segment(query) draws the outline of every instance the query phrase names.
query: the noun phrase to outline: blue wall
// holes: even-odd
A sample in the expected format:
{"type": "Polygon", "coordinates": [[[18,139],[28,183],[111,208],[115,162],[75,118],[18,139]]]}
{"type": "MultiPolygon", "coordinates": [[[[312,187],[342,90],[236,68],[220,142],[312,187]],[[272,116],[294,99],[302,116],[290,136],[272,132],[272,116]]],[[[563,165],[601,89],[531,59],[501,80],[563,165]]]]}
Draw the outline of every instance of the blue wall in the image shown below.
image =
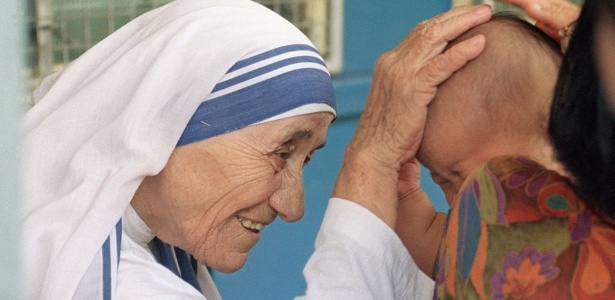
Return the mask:
{"type": "MultiPolygon", "coordinates": [[[[342,74],[334,78],[339,114],[338,118],[329,129],[326,147],[318,152],[305,170],[305,186],[306,214],[300,222],[289,224],[278,220],[264,230],[260,241],[252,251],[244,268],[234,274],[224,274],[216,272],[213,274],[223,299],[228,300],[241,299],[266,300],[291,299],[305,291],[305,282],[302,275],[302,269],[313,251],[314,243],[342,158],[345,146],[353,133],[369,89],[373,64],[379,55],[395,46],[419,22],[446,10],[450,7],[450,0],[414,1],[345,0],[344,23],[344,65],[342,74]]],[[[434,201],[437,209],[444,212],[447,208],[442,193],[430,180],[428,172],[424,170],[422,174],[425,179],[423,186],[434,201]]]]}

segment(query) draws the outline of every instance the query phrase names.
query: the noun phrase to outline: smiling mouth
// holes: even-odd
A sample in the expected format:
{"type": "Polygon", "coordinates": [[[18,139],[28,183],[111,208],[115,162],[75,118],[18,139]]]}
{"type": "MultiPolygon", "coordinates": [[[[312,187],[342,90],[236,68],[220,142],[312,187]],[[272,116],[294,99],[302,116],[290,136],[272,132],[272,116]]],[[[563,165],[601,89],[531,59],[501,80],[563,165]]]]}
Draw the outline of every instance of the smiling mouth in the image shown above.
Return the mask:
{"type": "Polygon", "coordinates": [[[265,226],[265,224],[241,218],[242,217],[237,216],[237,218],[242,226],[247,229],[255,233],[259,233],[265,226]]]}

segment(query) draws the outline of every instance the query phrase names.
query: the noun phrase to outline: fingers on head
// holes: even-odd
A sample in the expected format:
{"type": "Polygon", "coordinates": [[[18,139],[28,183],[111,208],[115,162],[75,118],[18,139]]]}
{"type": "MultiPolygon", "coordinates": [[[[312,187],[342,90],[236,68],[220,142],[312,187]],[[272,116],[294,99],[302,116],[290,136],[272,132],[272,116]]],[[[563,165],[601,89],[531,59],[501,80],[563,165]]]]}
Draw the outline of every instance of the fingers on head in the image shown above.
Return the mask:
{"type": "Polygon", "coordinates": [[[482,51],[485,45],[485,39],[484,35],[477,35],[457,44],[452,47],[444,53],[433,58],[421,71],[421,76],[433,86],[437,86],[445,81],[455,72],[464,66],[468,62],[477,57],[482,51]]]}
{"type": "Polygon", "coordinates": [[[487,9],[491,10],[489,5],[462,5],[464,6],[459,6],[455,7],[450,10],[438,15],[431,19],[437,20],[435,21],[439,22],[443,22],[451,18],[458,16],[467,14],[471,14],[479,10],[487,9]]]}
{"type": "Polygon", "coordinates": [[[478,6],[462,6],[454,8],[452,10],[421,23],[422,25],[417,28],[421,36],[428,42],[433,42],[437,43],[444,42],[448,42],[456,38],[463,33],[475,26],[483,23],[487,21],[491,18],[491,8],[487,5],[480,5],[478,6]]]}
{"type": "Polygon", "coordinates": [[[475,5],[471,6],[459,6],[432,18],[421,22],[417,24],[412,33],[406,36],[399,46],[402,47],[408,44],[412,44],[417,35],[424,37],[429,41],[438,41],[443,40],[438,37],[444,37],[447,42],[474,26],[487,21],[491,16],[491,9],[489,5],[475,5]]]}

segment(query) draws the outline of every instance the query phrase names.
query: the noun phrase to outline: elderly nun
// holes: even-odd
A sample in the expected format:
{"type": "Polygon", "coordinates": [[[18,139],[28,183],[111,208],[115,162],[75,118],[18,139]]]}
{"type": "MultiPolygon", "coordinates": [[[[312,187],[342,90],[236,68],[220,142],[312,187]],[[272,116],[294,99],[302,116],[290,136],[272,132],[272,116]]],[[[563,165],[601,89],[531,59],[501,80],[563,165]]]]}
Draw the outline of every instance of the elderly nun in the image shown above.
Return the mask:
{"type": "Polygon", "coordinates": [[[322,58],[304,35],[287,21],[265,8],[249,1],[218,1],[180,0],[141,16],[112,34],[58,73],[48,77],[33,94],[35,104],[26,115],[25,192],[26,200],[24,230],[26,299],[97,299],[178,296],[182,299],[197,298],[218,299],[217,291],[204,265],[226,272],[236,271],[246,262],[248,252],[259,240],[261,230],[278,216],[287,221],[297,221],[303,214],[302,169],[315,150],[324,145],[327,128],[336,114],[332,83],[322,58]]]}
{"type": "MultiPolygon", "coordinates": [[[[324,145],[327,128],[336,115],[332,82],[321,57],[304,35],[284,19],[260,5],[246,0],[178,0],[141,16],[122,27],[66,67],[63,71],[48,76],[33,93],[33,106],[24,117],[24,161],[23,282],[25,299],[220,299],[206,266],[229,273],[243,267],[250,249],[258,242],[262,230],[278,216],[288,222],[298,221],[303,215],[302,169],[316,150],[324,145]]],[[[449,56],[440,55],[445,39],[488,19],[487,9],[464,8],[439,16],[438,22],[427,22],[405,42],[390,54],[403,53],[413,58],[406,61],[416,67],[395,66],[395,54],[379,61],[373,88],[355,136],[349,145],[333,196],[317,241],[317,248],[304,271],[308,285],[305,299],[393,299],[430,297],[433,282],[418,269],[394,232],[399,172],[414,150],[406,143],[422,129],[422,118],[408,118],[407,107],[423,114],[438,82],[420,81],[407,87],[405,81],[387,79],[417,77],[411,72],[438,71],[440,76],[422,76],[440,82],[480,51],[481,43],[449,56]],[[453,64],[429,64],[433,57],[457,61],[453,64]],[[424,35],[435,24],[444,31],[424,35]],[[403,93],[390,93],[403,87],[403,93]]]]}

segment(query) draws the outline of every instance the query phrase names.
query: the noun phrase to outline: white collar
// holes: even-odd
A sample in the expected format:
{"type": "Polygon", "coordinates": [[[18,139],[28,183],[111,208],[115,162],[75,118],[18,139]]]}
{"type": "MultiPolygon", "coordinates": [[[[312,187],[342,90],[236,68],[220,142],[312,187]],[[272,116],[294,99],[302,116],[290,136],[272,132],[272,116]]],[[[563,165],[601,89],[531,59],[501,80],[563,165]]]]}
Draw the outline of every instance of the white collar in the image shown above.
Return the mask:
{"type": "Polygon", "coordinates": [[[155,237],[154,233],[140,217],[131,205],[128,205],[124,214],[122,218],[122,223],[123,231],[140,246],[149,251],[148,243],[155,237]]]}

